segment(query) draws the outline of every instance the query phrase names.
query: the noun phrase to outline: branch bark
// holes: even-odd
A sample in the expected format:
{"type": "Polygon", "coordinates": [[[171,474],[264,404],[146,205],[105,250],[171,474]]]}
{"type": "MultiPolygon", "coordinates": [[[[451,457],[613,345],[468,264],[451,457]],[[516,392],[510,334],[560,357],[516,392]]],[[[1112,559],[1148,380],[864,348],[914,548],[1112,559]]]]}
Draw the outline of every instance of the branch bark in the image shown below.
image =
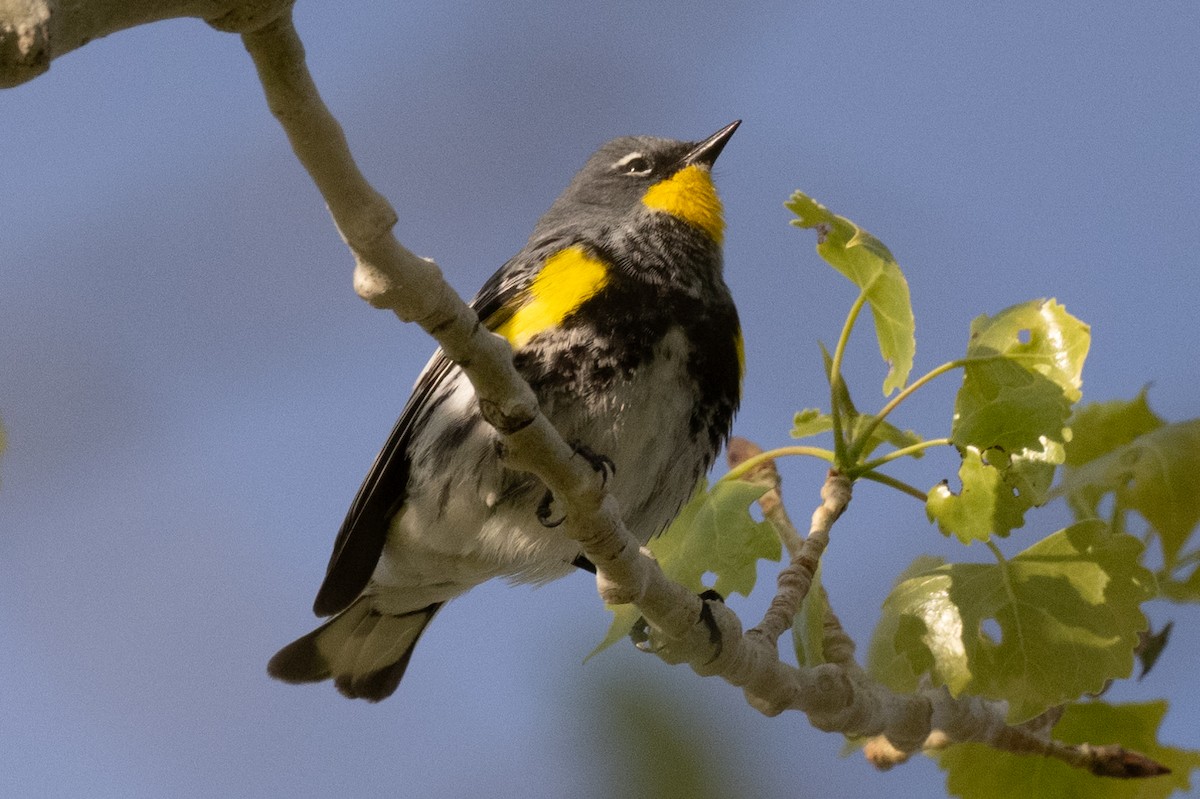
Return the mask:
{"type": "Polygon", "coordinates": [[[165,19],[191,17],[202,19],[220,30],[234,33],[251,30],[278,17],[295,0],[85,0],[0,0],[0,88],[16,86],[46,72],[54,59],[91,41],[121,30],[165,19]]]}

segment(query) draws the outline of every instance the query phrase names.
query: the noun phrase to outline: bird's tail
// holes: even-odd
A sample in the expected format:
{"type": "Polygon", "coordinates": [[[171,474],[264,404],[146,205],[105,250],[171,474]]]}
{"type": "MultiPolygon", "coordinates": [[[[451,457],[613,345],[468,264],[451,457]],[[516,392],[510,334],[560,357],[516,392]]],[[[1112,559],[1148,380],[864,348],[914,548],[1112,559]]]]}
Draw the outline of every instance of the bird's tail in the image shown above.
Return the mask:
{"type": "Polygon", "coordinates": [[[396,689],[404,673],[419,637],[442,604],[434,603],[418,610],[396,615],[382,613],[372,607],[370,596],[363,596],[323,625],[281,649],[268,663],[268,675],[289,683],[317,682],[332,678],[338,690],[347,697],[378,701],[390,696],[396,689]]]}

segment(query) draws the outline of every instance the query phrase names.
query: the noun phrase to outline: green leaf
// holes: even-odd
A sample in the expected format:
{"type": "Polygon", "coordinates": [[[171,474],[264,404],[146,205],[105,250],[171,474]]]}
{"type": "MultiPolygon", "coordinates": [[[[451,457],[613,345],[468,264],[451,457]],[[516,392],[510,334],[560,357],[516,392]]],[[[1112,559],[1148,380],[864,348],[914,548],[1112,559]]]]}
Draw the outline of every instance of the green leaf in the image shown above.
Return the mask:
{"type": "Polygon", "coordinates": [[[826,616],[830,611],[827,595],[821,582],[821,567],[818,563],[809,591],[806,595],[799,611],[793,620],[792,632],[797,661],[800,666],[816,666],[827,662],[824,652],[824,625],[826,616]]]}
{"type": "MultiPolygon", "coordinates": [[[[698,593],[710,587],[726,597],[735,592],[747,597],[755,585],[758,559],[780,560],[782,546],[770,523],[754,521],[748,508],[769,489],[769,485],[740,480],[721,480],[708,490],[702,487],[662,535],[653,540],[647,545],[668,577],[698,593]],[[716,576],[714,585],[704,585],[703,577],[710,573],[716,576]]],[[[610,607],[615,617],[605,638],[588,657],[593,656],[627,635],[641,615],[632,604],[610,607]]]]}
{"type": "MultiPolygon", "coordinates": [[[[917,689],[922,674],[928,673],[934,664],[927,648],[912,646],[898,647],[897,641],[906,640],[915,632],[918,636],[924,632],[924,623],[915,618],[902,613],[895,603],[885,603],[868,649],[866,665],[868,673],[872,678],[899,693],[911,693],[917,689]]],[[[893,591],[908,580],[932,571],[944,565],[945,561],[937,557],[923,555],[917,557],[898,577],[893,587],[893,591]]]]}
{"type": "MultiPolygon", "coordinates": [[[[901,430],[885,420],[879,423],[873,430],[860,454],[860,458],[864,460],[879,446],[886,443],[898,449],[919,443],[924,439],[912,430],[901,430]]],[[[850,430],[850,436],[851,440],[857,440],[863,430],[877,418],[872,414],[861,414],[856,416],[850,430]]],[[[924,453],[919,451],[912,454],[911,457],[918,458],[923,457],[924,453]]]]}
{"type": "Polygon", "coordinates": [[[833,423],[832,415],[821,412],[819,409],[812,408],[799,411],[795,414],[791,434],[792,438],[801,439],[818,435],[831,431],[833,423]]]}
{"type": "MultiPolygon", "coordinates": [[[[897,448],[910,446],[924,440],[912,430],[901,430],[885,420],[875,427],[863,448],[860,459],[865,460],[876,448],[885,443],[897,448]]],[[[816,409],[805,409],[795,414],[791,434],[792,438],[802,439],[822,434],[832,429],[833,417],[816,409]]],[[[847,426],[850,438],[855,439],[876,417],[870,414],[858,414],[851,404],[847,406],[849,419],[847,426]]],[[[916,452],[912,457],[919,458],[923,456],[924,452],[916,452]]]]}
{"type": "Polygon", "coordinates": [[[899,618],[894,645],[897,653],[906,657],[914,671],[933,675],[938,684],[944,685],[956,696],[965,691],[972,681],[971,660],[967,650],[970,634],[964,627],[963,614],[950,590],[954,579],[943,571],[954,566],[946,566],[934,577],[916,578],[905,583],[893,595],[897,599],[899,618]]]}
{"type": "Polygon", "coordinates": [[[831,408],[830,423],[835,429],[835,443],[839,436],[844,440],[858,413],[844,378],[840,374],[835,378],[833,370],[833,358],[823,342],[819,342],[820,349],[827,380],[831,388],[831,408]]]}
{"type": "MultiPolygon", "coordinates": [[[[1005,477],[1005,482],[1010,485],[1020,498],[1031,506],[1040,506],[1046,503],[1050,497],[1052,484],[1057,466],[1063,462],[1065,455],[1063,447],[1056,442],[1046,442],[1043,450],[1028,449],[1007,458],[1007,467],[1001,467],[1005,477]]],[[[992,459],[999,457],[999,452],[992,459]]]]}
{"type": "Polygon", "coordinates": [[[709,588],[701,580],[707,572],[717,577],[711,588],[726,597],[735,592],[747,597],[755,586],[758,559],[780,560],[782,546],[770,523],[754,521],[748,508],[769,489],[770,485],[740,480],[718,481],[701,501],[690,503],[662,537],[650,545],[668,577],[698,592],[709,588]],[[686,530],[686,535],[668,535],[678,527],[686,530]]]}
{"type": "Polygon", "coordinates": [[[972,322],[967,354],[963,383],[957,396],[951,439],[960,447],[975,446],[980,452],[996,447],[1010,453],[1045,450],[1045,440],[1066,443],[1065,428],[1072,404],[1079,399],[1082,367],[1090,342],[1090,329],[1053,300],[1035,300],[1003,310],[994,317],[980,316],[972,322]]]}
{"type": "Polygon", "coordinates": [[[1019,523],[1021,511],[1014,507],[1014,500],[1011,491],[1007,491],[1001,474],[998,469],[985,462],[976,447],[967,447],[958,473],[963,489],[955,495],[944,481],[927,492],[926,510],[929,521],[936,521],[943,534],[957,536],[964,544],[975,540],[987,541],[994,529],[1007,531],[1012,528],[1015,514],[1019,523]]]}
{"type": "Polygon", "coordinates": [[[1103,523],[1095,520],[1076,524],[1051,535],[1011,559],[995,564],[950,564],[903,581],[885,601],[885,612],[908,616],[920,624],[897,625],[895,649],[913,664],[930,663],[928,670],[936,684],[944,684],[956,695],[966,692],[1010,702],[1010,722],[1023,721],[1053,706],[1102,689],[1107,680],[1130,675],[1140,632],[1148,627],[1138,605],[1152,595],[1153,576],[1137,563],[1143,545],[1131,536],[1110,534],[1103,523]]]}
{"type": "Polygon", "coordinates": [[[915,350],[915,326],[908,285],[894,257],[883,243],[846,218],[836,215],[803,193],[796,191],[785,206],[799,217],[790,223],[798,227],[818,229],[818,252],[822,258],[861,289],[872,311],[881,355],[891,368],[882,385],[885,396],[904,387],[911,371],[915,350]]]}
{"type": "Polygon", "coordinates": [[[931,490],[926,512],[945,534],[956,534],[962,541],[985,540],[993,533],[1003,536],[1024,524],[1024,512],[1047,501],[1056,466],[1065,460],[1064,444],[1070,436],[1066,425],[1073,403],[1079,399],[1082,367],[1090,341],[1090,329],[1052,300],[1036,300],[1008,308],[993,317],[981,316],[972,322],[962,385],[957,395],[951,438],[964,457],[959,474],[964,489],[957,496],[944,484],[931,490]]]}
{"type": "Polygon", "coordinates": [[[1133,441],[1139,436],[1161,427],[1165,422],[1149,408],[1147,400],[1147,389],[1143,388],[1134,400],[1090,403],[1076,409],[1069,422],[1073,434],[1066,448],[1066,464],[1071,467],[1078,467],[1133,441]]]}
{"type": "Polygon", "coordinates": [[[1063,488],[1077,514],[1099,516],[1099,504],[1105,495],[1114,492],[1119,509],[1133,510],[1145,518],[1160,539],[1166,568],[1170,571],[1177,563],[1200,519],[1200,418],[1157,427],[1065,474],[1063,488]]]}
{"type": "Polygon", "coordinates": [[[1140,704],[1111,705],[1100,701],[1069,705],[1052,732],[1055,737],[1069,743],[1118,744],[1141,753],[1170,768],[1172,773],[1154,778],[1122,780],[1098,777],[1058,761],[1036,755],[1019,755],[998,751],[983,744],[961,744],[950,747],[937,756],[938,764],[947,774],[947,789],[950,794],[965,799],[1008,799],[1012,797],[1054,797],[1058,799],[1164,799],[1177,791],[1189,791],[1191,772],[1200,768],[1200,751],[1170,747],[1158,742],[1158,731],[1167,707],[1165,701],[1140,704]]]}
{"type": "Polygon", "coordinates": [[[628,636],[642,615],[634,604],[624,604],[622,605],[607,605],[608,610],[614,615],[605,636],[589,654],[584,659],[584,663],[628,636]]]}
{"type": "Polygon", "coordinates": [[[956,536],[964,543],[988,540],[992,534],[1006,536],[1014,529],[1023,526],[1025,511],[1046,502],[1056,465],[1062,458],[1062,447],[1048,441],[1046,451],[1024,450],[1014,457],[1007,456],[1003,451],[994,449],[982,454],[973,445],[964,449],[959,474],[962,490],[957,494],[953,493],[946,482],[936,485],[927,493],[926,510],[929,521],[936,521],[943,534],[956,536]]]}

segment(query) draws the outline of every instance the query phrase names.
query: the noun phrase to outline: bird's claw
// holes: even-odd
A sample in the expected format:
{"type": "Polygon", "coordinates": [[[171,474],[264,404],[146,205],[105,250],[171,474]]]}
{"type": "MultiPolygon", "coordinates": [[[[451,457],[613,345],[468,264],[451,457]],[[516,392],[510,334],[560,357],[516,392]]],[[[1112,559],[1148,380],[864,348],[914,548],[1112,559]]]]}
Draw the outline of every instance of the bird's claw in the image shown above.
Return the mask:
{"type": "Polygon", "coordinates": [[[550,528],[556,527],[562,524],[566,517],[565,513],[556,511],[554,507],[555,503],[554,493],[547,488],[536,510],[536,515],[539,522],[543,527],[550,528]]]}
{"type": "MultiPolygon", "coordinates": [[[[583,458],[601,475],[602,481],[605,486],[615,473],[615,465],[611,459],[606,456],[597,454],[582,444],[576,443],[572,446],[574,454],[583,458]]],[[[565,512],[560,512],[555,509],[555,498],[552,491],[548,489],[543,496],[536,510],[536,515],[539,522],[543,527],[550,528],[556,527],[562,524],[566,517],[565,512]]]]}
{"type": "Polygon", "coordinates": [[[573,446],[574,454],[579,456],[586,460],[594,470],[601,474],[602,480],[605,486],[615,474],[615,464],[610,458],[604,455],[596,453],[586,446],[576,442],[573,446]]]}
{"type": "MultiPolygon", "coordinates": [[[[710,643],[720,646],[721,638],[721,632],[708,603],[712,601],[724,603],[724,597],[718,592],[712,589],[707,589],[697,595],[702,601],[700,619],[708,629],[710,643]]],[[[630,639],[639,650],[653,652],[655,648],[651,638],[649,626],[644,617],[639,616],[633,625],[629,633],[630,639]]]]}

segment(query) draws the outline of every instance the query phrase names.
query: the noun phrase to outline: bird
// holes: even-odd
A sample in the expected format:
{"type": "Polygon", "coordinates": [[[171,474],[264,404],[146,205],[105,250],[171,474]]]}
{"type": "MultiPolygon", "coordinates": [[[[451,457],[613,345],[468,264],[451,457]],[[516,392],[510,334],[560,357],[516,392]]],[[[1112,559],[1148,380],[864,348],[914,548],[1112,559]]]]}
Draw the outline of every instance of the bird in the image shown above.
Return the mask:
{"type": "MultiPolygon", "coordinates": [[[[470,304],[486,328],[510,342],[516,368],[533,390],[545,415],[567,442],[605,473],[606,487],[618,501],[626,526],[642,544],[663,531],[693,494],[728,437],[740,399],[745,354],[737,310],[723,276],[724,211],[712,178],[712,166],[740,123],[738,119],[698,142],[647,136],[622,136],[600,146],[536,223],[526,245],[487,280],[470,304]]],[[[348,510],[312,609],[331,620],[279,650],[267,664],[270,676],[289,683],[332,682],[344,696],[377,702],[396,691],[419,637],[446,602],[497,576],[535,585],[559,578],[578,568],[594,570],[577,543],[555,528],[562,520],[540,480],[502,464],[496,431],[483,420],[475,392],[461,368],[438,349],[420,374],[407,403],[348,510]]]]}

